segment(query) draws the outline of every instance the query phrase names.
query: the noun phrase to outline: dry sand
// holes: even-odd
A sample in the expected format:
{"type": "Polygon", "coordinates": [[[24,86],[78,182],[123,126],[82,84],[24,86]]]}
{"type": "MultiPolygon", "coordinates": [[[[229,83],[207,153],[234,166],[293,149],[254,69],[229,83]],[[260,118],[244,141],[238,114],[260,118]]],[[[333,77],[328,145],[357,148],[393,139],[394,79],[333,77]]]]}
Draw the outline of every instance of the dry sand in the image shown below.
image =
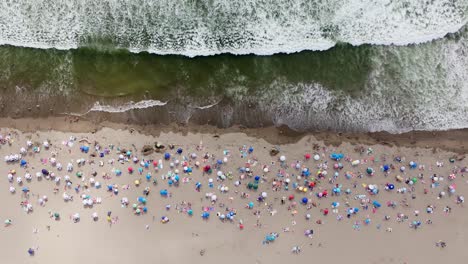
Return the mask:
{"type": "MultiPolygon", "coordinates": [[[[1,156],[19,153],[29,139],[41,146],[41,152],[35,153],[30,149],[24,158],[28,163],[27,168],[20,168],[19,162],[0,165],[0,198],[3,205],[0,211],[0,220],[11,219],[13,224],[0,228],[0,245],[2,249],[2,263],[160,263],[221,263],[269,263],[325,261],[331,263],[430,263],[449,262],[462,263],[468,256],[468,221],[464,205],[455,203],[457,195],[467,195],[468,181],[460,171],[467,165],[465,160],[448,162],[455,154],[444,150],[377,145],[363,146],[364,153],[356,152],[357,147],[346,142],[336,147],[327,145],[308,134],[295,143],[279,145],[279,155],[271,156],[269,152],[274,146],[264,140],[241,133],[227,133],[215,136],[208,133],[181,133],[162,132],[156,137],[133,131],[103,128],[95,133],[63,132],[51,131],[25,132],[3,128],[0,133],[4,136],[11,134],[11,143],[1,145],[0,152],[1,156]],[[156,172],[152,164],[141,176],[137,171],[130,175],[126,168],[131,165],[136,169],[140,166],[131,162],[118,163],[117,147],[129,150],[141,160],[163,160],[163,152],[144,156],[140,152],[144,144],[154,145],[156,141],[176,146],[173,150],[167,149],[174,159],[182,160],[185,155],[191,163],[193,174],[184,174],[180,165],[180,178],[191,178],[188,183],[181,182],[179,187],[171,187],[161,177],[170,171],[169,161],[163,161],[164,168],[156,172]],[[299,193],[290,186],[290,191],[272,191],[272,184],[280,167],[280,155],[286,156],[288,166],[298,159],[302,166],[309,168],[314,178],[320,164],[328,163],[328,175],[306,193],[299,193]],[[329,155],[334,152],[345,153],[345,160],[340,161],[345,167],[339,171],[337,183],[342,184],[342,189],[351,188],[351,195],[331,196],[333,185],[327,181],[335,171],[329,155]],[[203,166],[225,157],[229,160],[220,167],[224,173],[232,171],[233,180],[216,181],[216,170],[209,176],[193,164],[198,160],[203,166]],[[240,176],[238,169],[250,161],[253,175],[264,176],[256,192],[245,187],[252,179],[244,179],[239,187],[233,185],[240,176]],[[151,188],[147,203],[148,213],[136,216],[132,207],[147,186],[151,188]],[[396,189],[404,187],[411,189],[410,185],[395,180],[396,174],[406,178],[417,177],[421,172],[425,176],[414,185],[415,192],[397,193],[396,189]],[[55,182],[44,178],[39,181],[36,176],[44,167],[62,178],[58,193],[54,194],[55,182]],[[382,203],[382,207],[373,212],[371,204],[365,211],[354,197],[363,194],[382,203]],[[219,197],[208,221],[201,218],[202,206],[211,206],[210,200],[204,197],[210,191],[219,197]],[[102,203],[89,208],[83,207],[80,197],[82,193],[102,198],[102,203]],[[103,158],[90,156],[94,151],[94,141],[104,148],[114,145],[114,149],[103,158]],[[235,220],[222,222],[216,217],[216,212],[226,213],[226,207],[236,209],[235,220]],[[64,177],[68,173],[73,183],[67,193],[74,196],[73,201],[65,202],[62,196],[65,186],[64,177]],[[191,202],[195,214],[191,217],[175,208],[183,201],[191,202]],[[97,189],[90,185],[88,189],[82,187],[97,171],[96,181],[102,182],[103,188],[97,189]],[[438,194],[452,184],[456,184],[456,194],[437,199],[438,194]],[[63,166],[62,171],[40,160],[52,158],[52,152],[63,166]],[[362,184],[377,184],[380,189],[379,195],[370,196],[362,184]],[[280,199],[294,193],[297,206],[289,211],[290,201],[282,205],[280,199]],[[346,219],[346,201],[352,207],[360,207],[359,213],[346,219]],[[276,232],[280,235],[272,244],[261,244],[269,232],[276,232]],[[394,164],[396,168],[385,177],[381,169],[384,157],[386,164],[394,164]],[[431,188],[431,177],[434,173],[444,178],[439,187],[431,188]],[[27,199],[35,210],[28,215],[19,204],[27,199]],[[300,202],[301,197],[307,197],[317,206],[308,210],[300,202]],[[79,148],[87,143],[77,141],[87,137],[91,149],[88,154],[82,153],[79,148]],[[146,181],[145,176],[149,170],[158,180],[158,186],[146,181]],[[120,194],[114,195],[105,188],[109,184],[118,184],[120,194]],[[244,146],[254,148],[253,152],[242,159],[240,149],[244,146]],[[425,165],[424,171],[417,169],[409,170],[409,161],[415,161],[420,165],[425,165]],[[305,153],[320,154],[320,161],[303,159],[305,153]],[[106,220],[107,211],[112,211],[112,218],[119,217],[115,224],[109,224],[106,220]],[[61,143],[70,139],[70,135],[76,137],[73,147],[67,147],[61,143]],[[8,182],[7,175],[11,169],[17,170],[12,184],[8,182]],[[43,195],[49,196],[45,206],[40,206],[36,200],[43,195]],[[48,216],[50,212],[59,212],[62,218],[57,222],[48,216]],[[417,230],[408,226],[414,220],[420,220],[423,224],[417,230]],[[69,217],[75,213],[80,213],[81,221],[75,224],[69,217]],[[395,191],[384,191],[384,185],[389,182],[395,184],[395,191]],[[264,190],[269,196],[261,203],[255,200],[264,190]],[[398,212],[408,216],[408,221],[396,222],[398,212]],[[316,193],[326,189],[329,193],[327,198],[317,198],[316,193]],[[158,193],[162,188],[171,192],[171,197],[165,198],[158,193]],[[131,205],[122,208],[120,199],[127,196],[131,205]],[[341,202],[336,214],[330,206],[333,201],[341,202]],[[220,193],[218,185],[226,185],[231,189],[226,193],[220,193]],[[366,174],[366,167],[371,167],[376,171],[374,177],[366,174]],[[434,214],[426,214],[427,205],[435,205],[434,214]],[[442,248],[434,245],[440,240],[446,241],[448,247],[442,248]],[[349,159],[368,163],[352,167],[349,159]],[[298,245],[302,250],[300,254],[291,253],[292,247],[298,245]],[[20,190],[25,186],[30,188],[29,199],[20,190]],[[314,235],[310,238],[304,235],[306,229],[314,229],[314,235]],[[397,201],[397,208],[387,207],[386,201],[397,201]],[[74,171],[66,172],[67,162],[73,162],[74,171]],[[344,175],[348,170],[356,177],[348,181],[344,175]],[[23,176],[28,172],[32,174],[33,180],[28,183],[23,176]],[[27,252],[29,247],[36,248],[36,254],[30,257],[27,252]],[[79,167],[75,161],[84,157],[86,164],[79,167]],[[244,207],[251,200],[255,205],[253,211],[244,207]],[[202,158],[205,153],[216,156],[204,162],[202,158]],[[208,188],[208,178],[215,179],[214,188],[208,188]],[[99,213],[99,221],[93,221],[91,217],[92,212],[99,213]],[[21,176],[24,183],[20,187],[16,182],[16,176],[21,176]],[[200,193],[195,190],[195,182],[202,182],[200,193]],[[188,156],[195,151],[199,157],[192,161],[188,156]],[[457,179],[451,181],[447,178],[454,170],[457,179]],[[52,145],[47,151],[42,144],[47,140],[52,145]],[[159,221],[163,215],[171,220],[165,224],[159,221]],[[116,176],[113,172],[116,168],[122,170],[122,176],[116,176]],[[403,157],[401,164],[393,160],[395,156],[403,157]],[[406,173],[399,173],[399,166],[406,166],[406,173]],[[444,213],[444,206],[451,206],[451,213],[444,213]],[[241,198],[242,191],[250,194],[250,198],[241,198]],[[10,185],[16,188],[16,194],[9,193],[10,185]],[[368,226],[363,223],[367,216],[372,220],[368,226]],[[142,182],[137,188],[133,183],[137,178],[142,182]],[[74,189],[78,183],[82,186],[78,194],[74,189]],[[182,155],[175,154],[178,147],[183,149],[182,155]],[[444,162],[444,166],[437,168],[436,161],[444,162]],[[74,175],[79,171],[84,174],[81,179],[74,175]],[[325,217],[322,212],[327,207],[330,213],[325,217]],[[262,173],[265,165],[269,167],[269,173],[262,173]],[[239,228],[239,220],[244,223],[244,231],[239,228]],[[103,173],[110,175],[111,179],[103,179],[103,173]],[[383,219],[386,214],[392,217],[387,222],[383,219]],[[121,186],[129,184],[129,190],[124,190],[121,186]],[[373,148],[373,153],[367,154],[368,147],[373,148]],[[253,215],[256,210],[260,210],[260,216],[253,215]],[[310,221],[304,217],[307,213],[311,215],[310,221]],[[336,220],[338,215],[344,216],[341,221],[336,220]],[[414,215],[415,210],[421,211],[419,216],[414,215]],[[115,160],[114,164],[107,163],[111,158],[115,160]],[[168,212],[165,205],[172,205],[168,212]],[[360,228],[353,228],[358,221],[360,228]],[[425,224],[429,218],[433,224],[425,224]],[[98,166],[102,159],[104,166],[98,166]]],[[[300,171],[289,167],[285,171],[292,182],[304,182],[296,178],[300,171]]],[[[29,131],[41,125],[31,123],[23,126],[30,126],[29,131]]]]}

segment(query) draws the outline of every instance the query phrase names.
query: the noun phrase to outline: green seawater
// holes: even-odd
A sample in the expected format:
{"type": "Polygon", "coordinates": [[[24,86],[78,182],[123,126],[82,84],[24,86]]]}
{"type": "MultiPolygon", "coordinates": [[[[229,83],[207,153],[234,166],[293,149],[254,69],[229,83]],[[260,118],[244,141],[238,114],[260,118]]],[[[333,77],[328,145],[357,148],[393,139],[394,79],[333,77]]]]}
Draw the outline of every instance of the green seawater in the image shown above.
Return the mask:
{"type": "Polygon", "coordinates": [[[230,90],[242,87],[246,94],[252,94],[263,87],[279,79],[292,85],[303,83],[318,83],[330,89],[356,94],[363,88],[372,65],[371,59],[373,50],[370,46],[351,47],[350,45],[337,45],[334,49],[318,52],[303,52],[292,54],[281,54],[270,56],[242,55],[222,55],[190,58],[182,56],[168,55],[158,55],[146,53],[133,53],[123,50],[105,51],[87,48],[64,51],[51,49],[46,50],[6,46],[0,47],[0,87],[5,90],[15,87],[23,87],[27,92],[47,91],[53,94],[59,93],[63,90],[77,94],[83,93],[97,97],[117,97],[147,94],[154,98],[164,98],[177,91],[189,96],[220,96],[230,94],[230,90]]]}

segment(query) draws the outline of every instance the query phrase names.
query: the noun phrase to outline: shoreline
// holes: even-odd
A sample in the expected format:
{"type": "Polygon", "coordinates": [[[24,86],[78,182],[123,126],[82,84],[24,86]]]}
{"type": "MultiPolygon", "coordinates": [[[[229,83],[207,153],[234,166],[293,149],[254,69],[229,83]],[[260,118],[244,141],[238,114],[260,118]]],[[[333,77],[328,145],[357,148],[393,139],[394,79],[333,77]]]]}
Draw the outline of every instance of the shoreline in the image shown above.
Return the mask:
{"type": "Polygon", "coordinates": [[[438,149],[458,153],[456,154],[464,155],[468,153],[468,129],[459,129],[444,131],[414,131],[398,134],[393,134],[386,132],[351,133],[347,132],[320,131],[312,132],[297,132],[285,126],[277,127],[248,128],[241,126],[234,126],[227,128],[220,128],[210,125],[185,124],[151,125],[125,124],[73,116],[66,116],[64,117],[32,118],[0,118],[0,127],[11,128],[17,129],[23,132],[30,132],[54,130],[64,132],[94,133],[106,127],[119,130],[133,130],[145,135],[157,136],[161,134],[170,132],[177,133],[184,135],[188,133],[208,133],[216,135],[235,133],[243,133],[250,137],[254,137],[258,139],[263,139],[269,143],[278,145],[296,143],[305,137],[311,136],[318,141],[323,141],[325,145],[337,147],[344,143],[349,143],[353,145],[383,145],[393,147],[403,147],[432,149],[434,153],[438,149]]]}

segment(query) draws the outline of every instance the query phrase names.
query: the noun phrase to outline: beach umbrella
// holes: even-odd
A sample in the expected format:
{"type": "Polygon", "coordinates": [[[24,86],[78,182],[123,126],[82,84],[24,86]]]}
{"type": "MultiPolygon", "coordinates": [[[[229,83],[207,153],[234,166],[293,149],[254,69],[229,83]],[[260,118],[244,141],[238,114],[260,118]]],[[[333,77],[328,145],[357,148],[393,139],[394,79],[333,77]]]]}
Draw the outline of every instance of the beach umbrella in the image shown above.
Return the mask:
{"type": "Polygon", "coordinates": [[[376,208],[380,208],[381,206],[381,205],[378,201],[374,200],[372,203],[376,208]]]}
{"type": "Polygon", "coordinates": [[[252,209],[254,207],[254,203],[253,202],[249,202],[248,205],[249,209],[252,209]]]}
{"type": "Polygon", "coordinates": [[[188,210],[187,211],[188,215],[191,216],[193,215],[193,211],[194,210],[190,209],[188,210]]]}
{"type": "Polygon", "coordinates": [[[164,155],[164,158],[165,160],[169,160],[171,156],[169,152],[168,154],[167,151],[164,155]]]}
{"type": "Polygon", "coordinates": [[[248,150],[249,153],[251,153],[255,150],[254,149],[251,145],[248,150]]]}
{"type": "Polygon", "coordinates": [[[395,188],[394,184],[389,184],[388,187],[391,191],[392,190],[395,188]]]}
{"type": "Polygon", "coordinates": [[[337,161],[342,159],[344,156],[344,154],[338,153],[332,153],[330,156],[330,158],[337,161]]]}
{"type": "Polygon", "coordinates": [[[303,197],[302,199],[302,203],[305,204],[309,203],[308,202],[308,198],[307,197],[303,197]]]}
{"type": "Polygon", "coordinates": [[[271,242],[275,241],[276,237],[276,236],[272,234],[269,234],[265,237],[266,241],[271,242]]]}
{"type": "Polygon", "coordinates": [[[204,219],[208,219],[210,215],[209,212],[203,212],[202,215],[203,220],[204,219]]]}

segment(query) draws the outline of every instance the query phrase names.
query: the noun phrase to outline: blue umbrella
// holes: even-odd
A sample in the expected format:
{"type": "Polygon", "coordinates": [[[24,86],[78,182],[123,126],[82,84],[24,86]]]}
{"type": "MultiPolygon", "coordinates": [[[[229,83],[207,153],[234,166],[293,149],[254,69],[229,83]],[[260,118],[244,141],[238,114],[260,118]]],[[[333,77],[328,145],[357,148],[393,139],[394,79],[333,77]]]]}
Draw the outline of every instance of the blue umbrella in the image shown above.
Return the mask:
{"type": "Polygon", "coordinates": [[[330,158],[337,161],[341,160],[344,156],[344,154],[338,153],[332,153],[330,156],[330,158]]]}
{"type": "Polygon", "coordinates": [[[210,215],[208,212],[203,212],[202,217],[204,219],[208,219],[210,215]]]}
{"type": "Polygon", "coordinates": [[[89,149],[89,146],[81,146],[80,149],[82,152],[87,153],[88,153],[89,149]]]}
{"type": "Polygon", "coordinates": [[[390,168],[389,165],[385,165],[384,164],[383,169],[386,173],[389,169],[390,168]]]}
{"type": "Polygon", "coordinates": [[[303,199],[302,197],[302,202],[303,204],[307,204],[308,202],[308,198],[304,197],[303,199]]]}
{"type": "Polygon", "coordinates": [[[378,201],[374,200],[373,203],[373,204],[376,208],[380,208],[381,206],[381,205],[378,201]]]}
{"type": "Polygon", "coordinates": [[[249,147],[248,152],[251,153],[255,150],[254,149],[253,147],[249,147]]]}

